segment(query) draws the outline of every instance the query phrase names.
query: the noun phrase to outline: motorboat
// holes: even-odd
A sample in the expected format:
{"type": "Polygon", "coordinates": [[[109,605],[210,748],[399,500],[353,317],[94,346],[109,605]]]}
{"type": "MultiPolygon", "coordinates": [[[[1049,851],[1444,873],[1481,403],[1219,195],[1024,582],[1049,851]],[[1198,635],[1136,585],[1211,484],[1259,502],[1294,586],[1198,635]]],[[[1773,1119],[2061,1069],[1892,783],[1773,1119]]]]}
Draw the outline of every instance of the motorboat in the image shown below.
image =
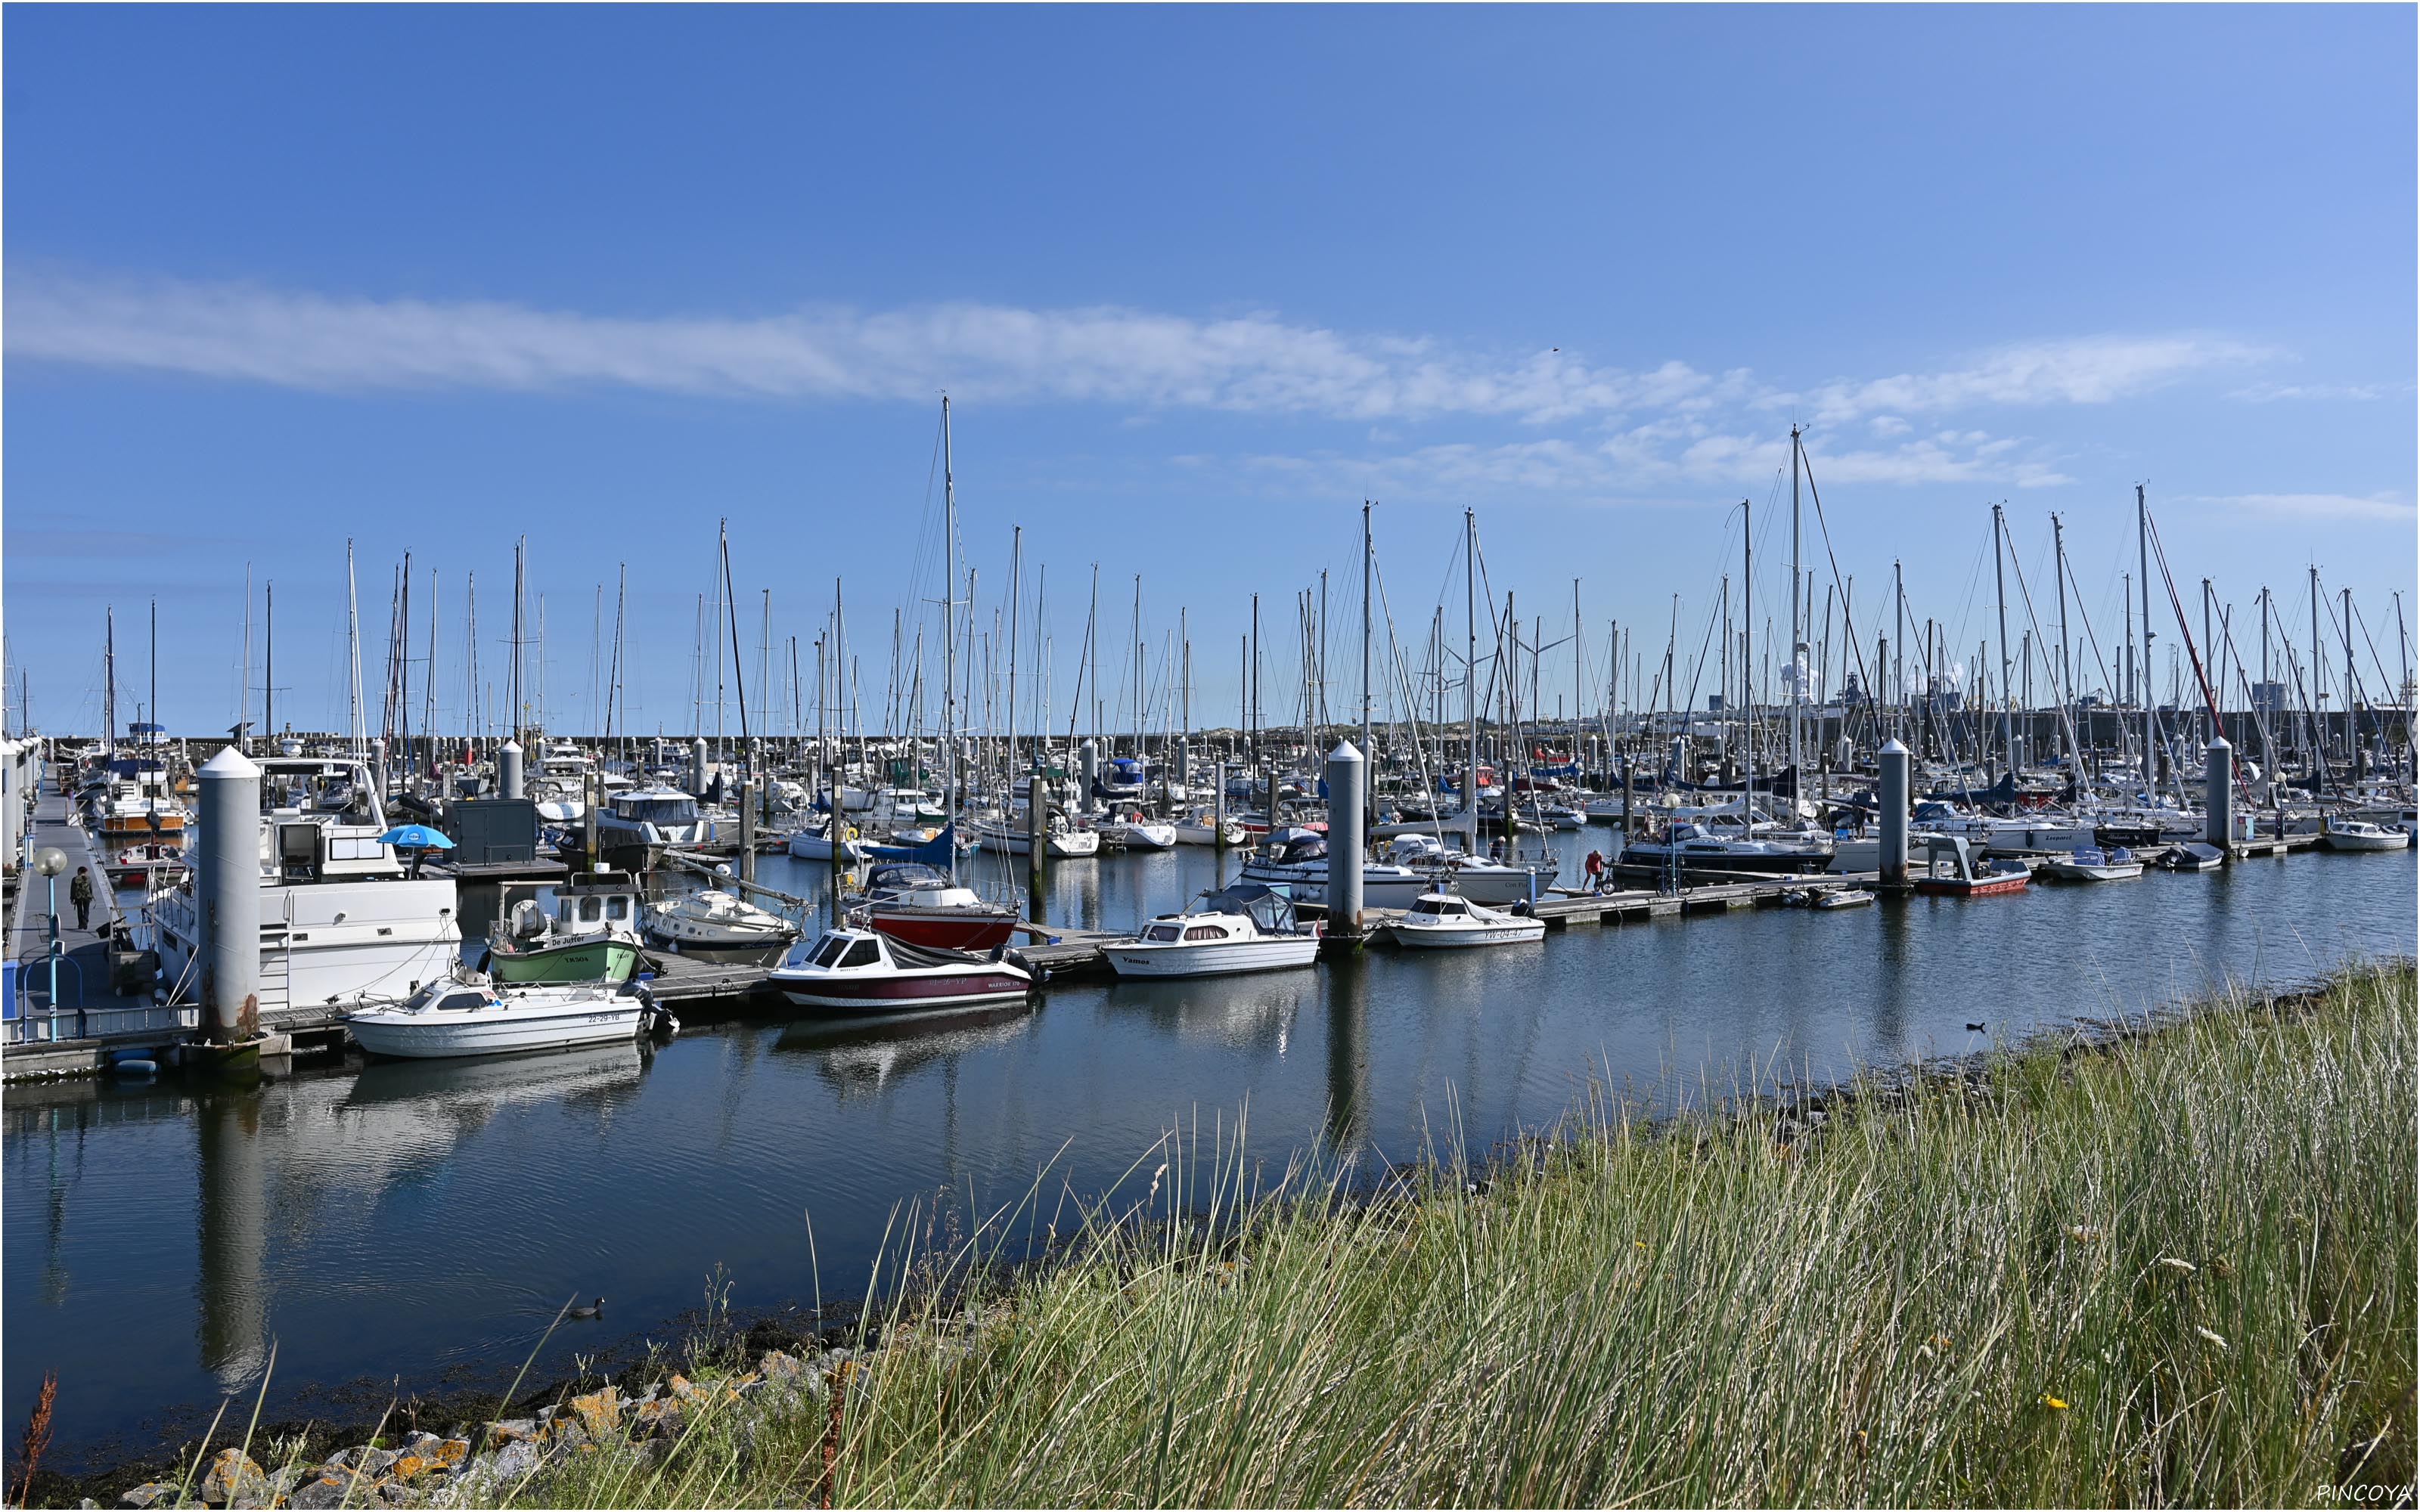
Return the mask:
{"type": "Polygon", "coordinates": [[[973,889],[960,885],[937,867],[917,861],[878,864],[869,873],[861,895],[845,902],[851,915],[883,934],[916,945],[967,951],[987,951],[1007,942],[1021,918],[1016,908],[984,900],[973,889]]]}
{"type": "Polygon", "coordinates": [[[1546,929],[1546,920],[1496,910],[1471,902],[1452,892],[1434,891],[1420,895],[1410,909],[1383,927],[1388,936],[1396,946],[1409,948],[1459,948],[1525,943],[1542,940],[1546,929]]]}
{"type": "Polygon", "coordinates": [[[1469,902],[1494,907],[1529,903],[1552,890],[1558,871],[1551,861],[1534,862],[1472,855],[1448,845],[1435,833],[1399,835],[1390,840],[1382,855],[1385,862],[1419,872],[1433,879],[1441,874],[1451,876],[1451,889],[1469,902]]]}
{"type": "Polygon", "coordinates": [[[2216,848],[2201,842],[2187,842],[2172,846],[2158,858],[2157,864],[2161,870],[2183,872],[2215,871],[2224,864],[2225,855],[2216,848]]]}
{"type": "MultiPolygon", "coordinates": [[[[1289,894],[1324,897],[1329,881],[1330,862],[1326,835],[1301,827],[1282,827],[1269,834],[1265,846],[1246,861],[1239,873],[1239,881],[1289,888],[1289,894]]],[[[1362,867],[1363,904],[1368,908],[1404,909],[1435,884],[1436,868],[1421,869],[1382,862],[1363,862],[1362,867]]]]}
{"type": "Polygon", "coordinates": [[[1922,870],[1910,869],[1914,890],[1921,894],[1955,897],[1977,897],[2005,894],[2024,890],[2030,879],[2030,871],[2021,862],[2006,858],[1988,859],[1979,866],[1975,863],[1973,843],[1963,836],[1933,836],[1925,841],[1926,862],[1922,870]]]}
{"type": "Polygon", "coordinates": [[[2412,839],[2401,827],[2390,829],[2370,822],[2359,820],[2330,820],[2321,832],[2322,843],[2331,849],[2344,851],[2383,851],[2405,849],[2412,839]]]}
{"type": "Polygon", "coordinates": [[[462,972],[425,985],[400,1003],[359,1009],[344,1020],[356,1041],[370,1055],[406,1058],[439,1058],[567,1048],[636,1039],[643,1026],[662,1016],[644,988],[598,983],[502,987],[476,974],[462,972]]]}
{"type": "Polygon", "coordinates": [[[1620,855],[1619,863],[1627,866],[1781,874],[1819,873],[1830,867],[1835,857],[1829,841],[1811,835],[1762,838],[1743,826],[1715,827],[1686,821],[1675,821],[1661,837],[1644,837],[1628,841],[1620,855]]]}
{"type": "Polygon", "coordinates": [[[1844,909],[1868,905],[1875,903],[1875,894],[1861,887],[1787,887],[1780,893],[1780,901],[1784,906],[1822,911],[1844,909]]]}
{"type": "Polygon", "coordinates": [[[1022,1000],[1035,986],[1032,973],[1001,947],[985,955],[919,946],[875,930],[852,925],[828,930],[810,947],[802,947],[768,975],[768,983],[797,1005],[861,1016],[923,1011],[1022,1000]]]}
{"type": "Polygon", "coordinates": [[[1125,849],[1161,851],[1173,849],[1177,842],[1176,828],[1171,823],[1146,819],[1138,812],[1125,817],[1104,820],[1094,825],[1103,842],[1120,846],[1125,849]]]}
{"type": "Polygon", "coordinates": [[[105,863],[102,870],[114,888],[147,891],[168,885],[170,879],[181,873],[186,863],[181,843],[153,840],[119,849],[114,858],[105,863]]]}
{"type": "Polygon", "coordinates": [[[714,819],[703,811],[695,795],[664,785],[631,789],[613,795],[597,815],[599,848],[605,859],[618,870],[636,872],[651,869],[667,848],[690,847],[712,843],[718,836],[714,819]]]}
{"type": "Polygon", "coordinates": [[[843,858],[852,863],[862,862],[867,856],[867,848],[861,839],[857,825],[827,819],[805,825],[793,832],[784,843],[787,854],[796,858],[829,862],[834,858],[835,843],[832,835],[836,826],[840,833],[838,847],[843,858]]]}
{"type": "Polygon", "coordinates": [[[1122,978],[1163,979],[1206,977],[1308,965],[1317,960],[1321,928],[1297,922],[1292,893],[1285,887],[1243,880],[1204,896],[1183,913],[1158,916],[1141,928],[1132,940],[1105,946],[1103,953],[1114,972],[1122,978]]]}
{"type": "Polygon", "coordinates": [[[593,872],[574,874],[574,881],[555,887],[546,904],[532,897],[517,901],[491,930],[487,969],[495,980],[508,983],[594,981],[618,982],[628,980],[639,968],[641,941],[637,930],[640,908],[636,880],[626,872],[593,872]]]}
{"type": "Polygon", "coordinates": [[[745,902],[734,893],[718,888],[707,888],[649,902],[643,910],[644,930],[648,938],[674,950],[763,951],[768,953],[785,949],[799,939],[800,931],[785,918],[745,902]]]}
{"type": "Polygon", "coordinates": [[[1187,810],[1172,825],[1174,842],[1181,845],[1217,845],[1238,846],[1246,841],[1244,826],[1231,819],[1227,820],[1222,830],[1218,824],[1218,814],[1214,806],[1201,806],[1187,810]]]}
{"type": "Polygon", "coordinates": [[[2078,846],[2065,856],[2050,858],[2040,869],[2046,878],[2066,881],[2104,881],[2141,877],[2146,866],[2131,850],[2121,846],[2107,848],[2078,846]]]}

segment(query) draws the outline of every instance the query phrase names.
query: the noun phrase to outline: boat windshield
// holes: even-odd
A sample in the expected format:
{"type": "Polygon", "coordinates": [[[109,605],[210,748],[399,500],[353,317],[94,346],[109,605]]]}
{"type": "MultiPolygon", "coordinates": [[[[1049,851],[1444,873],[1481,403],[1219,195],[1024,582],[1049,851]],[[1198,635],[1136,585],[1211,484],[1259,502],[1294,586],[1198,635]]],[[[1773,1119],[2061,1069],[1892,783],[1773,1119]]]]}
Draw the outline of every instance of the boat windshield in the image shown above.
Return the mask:
{"type": "Polygon", "coordinates": [[[868,890],[902,891],[949,887],[946,876],[936,868],[921,863],[908,862],[890,864],[876,868],[869,873],[868,890]]]}
{"type": "Polygon", "coordinates": [[[813,966],[829,968],[834,965],[845,951],[850,942],[849,936],[841,935],[826,935],[819,942],[808,963],[813,966]]]}
{"type": "Polygon", "coordinates": [[[614,810],[628,821],[636,824],[685,824],[696,821],[697,811],[694,800],[685,795],[621,795],[614,800],[614,810]]]}

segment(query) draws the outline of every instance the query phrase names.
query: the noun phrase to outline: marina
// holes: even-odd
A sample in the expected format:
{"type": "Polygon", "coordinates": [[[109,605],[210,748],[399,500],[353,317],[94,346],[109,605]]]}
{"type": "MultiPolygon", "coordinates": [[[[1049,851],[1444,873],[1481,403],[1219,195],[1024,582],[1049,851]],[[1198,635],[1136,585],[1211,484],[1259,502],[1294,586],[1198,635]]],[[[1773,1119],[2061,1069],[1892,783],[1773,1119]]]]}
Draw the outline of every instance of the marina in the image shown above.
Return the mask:
{"type": "Polygon", "coordinates": [[[0,1505],[214,1511],[516,1507],[2395,1505],[2412,1500],[2420,1261],[2420,610],[2412,7],[872,7],[0,8],[10,61],[0,778],[0,1505]]]}
{"type": "MultiPolygon", "coordinates": [[[[1248,635],[1239,722],[1196,722],[1187,646],[1172,635],[1156,688],[1137,640],[1125,717],[1052,734],[974,714],[1017,704],[1014,667],[941,655],[939,697],[909,660],[880,735],[833,678],[772,719],[740,689],[685,740],[525,729],[412,733],[398,662],[385,728],[213,741],[162,729],[9,742],[17,835],[6,1033],[8,1256],[9,1368],[118,1329],[123,1300],[167,1274],[199,1274],[200,1349],[146,1385],[98,1362],[141,1352],[132,1334],[73,1367],[85,1408],[68,1458],[191,1427],[279,1351],[279,1412],[379,1380],[492,1386],[507,1360],[560,1372],[673,1329],[695,1275],[732,1275],[736,1307],[778,1319],[854,1293],[901,1201],[962,1223],[1039,1181],[1088,1201],[1191,1120],[1249,1124],[1270,1156],[1389,1164],[1438,1154],[1478,1162],[1594,1096],[1663,1116],[1737,1091],[1958,1057],[2231,985],[2278,986],[2412,948],[2415,815],[2409,701],[2325,715],[2264,700],[2235,647],[2191,652],[2200,705],[2025,701],[2026,681],[2064,682],[2063,656],[1975,691],[1920,676],[1885,700],[1849,634],[1802,691],[1745,677],[1737,700],[1677,709],[1679,626],[1642,688],[1612,627],[1600,663],[1570,656],[1577,721],[1537,712],[1544,628],[1480,609],[1477,515],[1462,515],[1463,678],[1443,677],[1445,604],[1432,612],[1425,673],[1378,611],[1367,508],[1360,563],[1373,580],[1347,671],[1306,636],[1295,725],[1267,722],[1248,635]],[[312,1278],[336,1273],[395,1313],[445,1325],[337,1327],[312,1278]],[[51,932],[56,876],[101,876],[91,927],[51,932]],[[557,1342],[544,1299],[560,1290],[621,1299],[557,1342]],[[173,1193],[122,1180],[127,1140],[160,1143],[173,1193]],[[498,1257],[455,1267],[444,1234],[467,1223],[498,1257]]],[[[727,534],[716,548],[723,598],[696,653],[740,663],[727,534]]],[[[838,589],[816,650],[845,644],[838,589]]],[[[2338,687],[2367,689],[2348,648],[2338,687]]]]}

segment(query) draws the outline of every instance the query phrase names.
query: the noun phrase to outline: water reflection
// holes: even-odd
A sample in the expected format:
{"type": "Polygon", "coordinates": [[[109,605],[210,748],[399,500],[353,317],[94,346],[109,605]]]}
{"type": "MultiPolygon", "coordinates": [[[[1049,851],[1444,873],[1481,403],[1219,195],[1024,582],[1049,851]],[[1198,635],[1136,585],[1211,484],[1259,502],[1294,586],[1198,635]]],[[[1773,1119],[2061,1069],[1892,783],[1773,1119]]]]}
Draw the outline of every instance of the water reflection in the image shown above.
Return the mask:
{"type": "Polygon", "coordinates": [[[224,1390],[232,1392],[256,1377],[265,1363],[268,1301],[263,1273],[267,1237],[265,1154],[260,1139],[260,1103],[256,1092],[224,1089],[203,1097],[198,1117],[198,1166],[200,1177],[196,1335],[201,1362],[224,1390]]]}
{"type": "Polygon", "coordinates": [[[801,1022],[783,1026],[771,1047],[776,1055],[811,1057],[816,1076],[844,1099],[873,1098],[923,1067],[938,1063],[954,1066],[958,1057],[1013,1040],[1032,1030],[1034,1011],[1026,1003],[1009,1003],[943,1011],[886,1021],[836,1024],[801,1022]]]}
{"type": "Polygon", "coordinates": [[[1370,1089],[1367,990],[1367,963],[1357,952],[1336,957],[1327,968],[1326,1134],[1330,1142],[1341,1151],[1357,1149],[1367,1139],[1370,1089]]]}
{"type": "Polygon", "coordinates": [[[1324,989],[1316,970],[1303,969],[1221,977],[1163,980],[1125,979],[1103,990],[1105,1011],[1136,1018],[1178,1040],[1283,1056],[1302,1003],[1324,989]]]}

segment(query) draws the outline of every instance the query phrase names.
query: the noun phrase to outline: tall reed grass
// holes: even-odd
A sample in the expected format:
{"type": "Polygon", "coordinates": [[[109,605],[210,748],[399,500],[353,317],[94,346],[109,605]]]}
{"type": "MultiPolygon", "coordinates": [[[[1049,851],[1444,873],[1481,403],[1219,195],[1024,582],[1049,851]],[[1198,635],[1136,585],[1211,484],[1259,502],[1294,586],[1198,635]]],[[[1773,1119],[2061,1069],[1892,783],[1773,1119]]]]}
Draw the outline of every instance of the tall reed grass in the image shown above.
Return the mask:
{"type": "Polygon", "coordinates": [[[1035,1196],[949,1244],[899,1242],[873,1280],[880,1341],[841,1394],[744,1428],[704,1423],[667,1458],[580,1466],[542,1487],[547,1503],[934,1504],[2315,1504],[2339,1484],[2412,1480],[2415,1250],[2414,974],[2408,964],[2352,972],[2317,998],[2273,1005],[2240,998],[2087,1053],[2045,1044],[1887,1090],[1869,1086],[1778,1139],[1771,1108],[1640,1125],[1609,1106],[1584,1109],[1527,1157],[1485,1174],[1446,1165],[1372,1190],[1344,1167],[1298,1165],[1263,1180],[1236,1138],[1170,1144],[1138,1169],[1129,1206],[1082,1213],[1047,1264],[1003,1270],[992,1262],[1052,1216],[1035,1196]]]}

